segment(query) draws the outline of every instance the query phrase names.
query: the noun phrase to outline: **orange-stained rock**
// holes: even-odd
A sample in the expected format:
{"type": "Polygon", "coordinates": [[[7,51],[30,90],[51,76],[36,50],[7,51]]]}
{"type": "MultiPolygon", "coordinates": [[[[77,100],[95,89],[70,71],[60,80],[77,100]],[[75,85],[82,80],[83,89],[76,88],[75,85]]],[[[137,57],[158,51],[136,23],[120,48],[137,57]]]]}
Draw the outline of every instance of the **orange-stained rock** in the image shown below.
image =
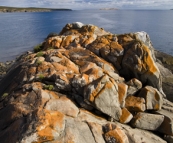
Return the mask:
{"type": "Polygon", "coordinates": [[[36,53],[28,52],[17,59],[13,66],[8,70],[7,75],[0,80],[0,142],[12,142],[30,143],[34,142],[67,143],[100,143],[104,142],[137,143],[165,143],[165,141],[151,132],[132,128],[124,123],[130,123],[133,114],[134,117],[133,122],[135,127],[151,130],[159,131],[162,137],[165,135],[173,136],[173,114],[173,105],[167,101],[163,100],[164,104],[160,103],[163,95],[161,84],[161,78],[160,73],[156,65],[156,61],[150,39],[145,32],[132,33],[120,35],[112,34],[94,25],[85,25],[79,22],[70,24],[67,24],[59,34],[52,34],[47,37],[40,47],[42,51],[36,53]],[[154,114],[145,113],[146,108],[154,114]],[[113,119],[114,123],[110,124],[109,118],[113,119]],[[164,115],[164,120],[162,124],[161,123],[164,115]],[[144,87],[141,91],[142,86],[144,87]]]}
{"type": "Polygon", "coordinates": [[[129,123],[133,117],[133,115],[125,108],[122,109],[122,114],[119,121],[121,122],[119,123],[129,123]]]}
{"type": "Polygon", "coordinates": [[[145,45],[143,43],[136,40],[136,41],[133,42],[131,48],[128,49],[124,56],[122,63],[124,69],[124,73],[123,73],[126,77],[131,78],[132,78],[132,76],[140,80],[143,84],[147,84],[152,86],[156,88],[161,92],[163,93],[161,85],[161,79],[160,72],[155,62],[154,61],[154,57],[152,57],[152,53],[150,49],[145,45]],[[126,74],[125,71],[127,72],[128,69],[128,75],[125,75],[126,74]]]}
{"type": "Polygon", "coordinates": [[[128,86],[127,85],[123,83],[119,83],[118,86],[118,95],[121,108],[123,108],[125,105],[125,98],[126,100],[128,86]]]}
{"type": "Polygon", "coordinates": [[[87,86],[86,87],[84,91],[84,98],[99,110],[104,113],[116,119],[116,120],[120,120],[119,119],[121,115],[121,111],[118,92],[118,87],[116,83],[112,83],[108,76],[105,75],[97,80],[96,80],[87,86]]]}
{"type": "Polygon", "coordinates": [[[63,114],[57,111],[51,111],[45,110],[45,113],[41,116],[39,117],[40,119],[41,124],[37,127],[38,140],[36,141],[40,142],[51,141],[56,139],[61,134],[65,127],[65,119],[63,114]]]}
{"type": "Polygon", "coordinates": [[[126,100],[125,106],[130,112],[134,112],[145,111],[146,110],[145,103],[145,99],[140,97],[136,97],[131,95],[127,97],[126,100]]]}
{"type": "Polygon", "coordinates": [[[63,40],[64,36],[57,36],[55,37],[51,37],[47,39],[44,45],[44,48],[42,49],[47,50],[50,48],[61,48],[61,44],[63,40]]]}
{"type": "Polygon", "coordinates": [[[143,88],[138,95],[139,96],[144,98],[146,102],[146,109],[149,110],[160,110],[162,106],[163,102],[163,98],[161,93],[156,89],[150,86],[147,86],[143,88]]]}
{"type": "Polygon", "coordinates": [[[123,130],[117,126],[109,123],[107,124],[106,124],[104,128],[105,132],[104,137],[106,142],[112,142],[125,143],[129,143],[129,142],[128,138],[123,130]]]}

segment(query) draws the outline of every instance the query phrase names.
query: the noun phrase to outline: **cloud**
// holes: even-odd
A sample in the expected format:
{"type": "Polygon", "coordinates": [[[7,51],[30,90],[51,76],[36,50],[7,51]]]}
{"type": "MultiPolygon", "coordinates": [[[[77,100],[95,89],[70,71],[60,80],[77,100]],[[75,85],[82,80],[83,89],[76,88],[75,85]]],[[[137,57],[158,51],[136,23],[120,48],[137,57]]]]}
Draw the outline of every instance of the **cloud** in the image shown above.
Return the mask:
{"type": "Polygon", "coordinates": [[[115,8],[134,9],[170,9],[172,8],[173,0],[19,0],[0,0],[1,5],[11,6],[28,7],[43,7],[62,8],[81,9],[89,9],[111,7],[115,8]]]}

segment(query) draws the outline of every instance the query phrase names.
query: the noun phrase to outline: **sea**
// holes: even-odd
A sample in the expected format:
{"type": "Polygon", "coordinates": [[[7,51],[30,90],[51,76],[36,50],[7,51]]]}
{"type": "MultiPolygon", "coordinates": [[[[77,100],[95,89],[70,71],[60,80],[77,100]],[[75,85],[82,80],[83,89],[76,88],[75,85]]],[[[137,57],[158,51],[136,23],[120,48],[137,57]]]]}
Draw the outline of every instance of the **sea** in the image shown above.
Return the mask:
{"type": "Polygon", "coordinates": [[[173,10],[106,10],[75,10],[71,11],[56,11],[52,12],[20,13],[0,13],[0,62],[3,62],[15,59],[19,55],[27,51],[31,51],[34,46],[44,41],[44,40],[50,32],[59,33],[62,29],[67,23],[80,22],[87,24],[93,24],[103,28],[107,31],[116,34],[120,34],[134,32],[144,31],[148,33],[155,49],[159,50],[168,54],[173,55],[173,10]]]}

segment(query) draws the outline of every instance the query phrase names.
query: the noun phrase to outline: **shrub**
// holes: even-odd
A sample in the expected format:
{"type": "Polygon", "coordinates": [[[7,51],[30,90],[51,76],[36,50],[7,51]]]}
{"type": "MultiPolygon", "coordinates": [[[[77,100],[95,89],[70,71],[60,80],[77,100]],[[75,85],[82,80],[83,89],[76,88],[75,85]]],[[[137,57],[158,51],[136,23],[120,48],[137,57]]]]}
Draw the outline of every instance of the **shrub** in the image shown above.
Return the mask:
{"type": "Polygon", "coordinates": [[[44,53],[42,52],[38,52],[36,56],[36,57],[40,57],[44,55],[44,53]]]}
{"type": "Polygon", "coordinates": [[[54,86],[52,85],[45,85],[44,88],[48,90],[53,90],[54,88],[54,86]]]}
{"type": "Polygon", "coordinates": [[[37,60],[36,63],[37,66],[41,65],[43,63],[41,61],[37,60]]]}
{"type": "Polygon", "coordinates": [[[39,44],[35,46],[34,49],[35,54],[36,53],[42,50],[43,46],[42,48],[42,44],[39,44]]]}
{"type": "Polygon", "coordinates": [[[42,74],[40,74],[39,77],[40,80],[44,79],[46,77],[42,74]]]}

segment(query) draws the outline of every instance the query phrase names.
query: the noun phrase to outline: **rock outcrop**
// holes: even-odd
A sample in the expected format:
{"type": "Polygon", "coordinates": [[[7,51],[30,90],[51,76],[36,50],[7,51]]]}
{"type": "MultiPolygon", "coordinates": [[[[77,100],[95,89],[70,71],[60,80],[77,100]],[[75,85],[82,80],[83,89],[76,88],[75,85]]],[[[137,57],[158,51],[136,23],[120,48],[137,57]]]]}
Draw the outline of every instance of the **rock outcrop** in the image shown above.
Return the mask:
{"type": "Polygon", "coordinates": [[[85,25],[79,22],[65,25],[60,34],[50,34],[35,52],[31,52],[24,55],[14,63],[0,82],[0,139],[7,143],[14,143],[18,142],[25,143],[38,142],[65,143],[69,142],[78,143],[137,143],[161,143],[172,142],[173,134],[173,111],[173,104],[166,99],[167,94],[162,91],[162,71],[168,70],[172,75],[171,69],[166,69],[163,64],[158,62],[157,55],[155,58],[155,53],[148,35],[144,32],[140,32],[127,34],[118,35],[107,32],[102,28],[92,25],[85,25]]]}

